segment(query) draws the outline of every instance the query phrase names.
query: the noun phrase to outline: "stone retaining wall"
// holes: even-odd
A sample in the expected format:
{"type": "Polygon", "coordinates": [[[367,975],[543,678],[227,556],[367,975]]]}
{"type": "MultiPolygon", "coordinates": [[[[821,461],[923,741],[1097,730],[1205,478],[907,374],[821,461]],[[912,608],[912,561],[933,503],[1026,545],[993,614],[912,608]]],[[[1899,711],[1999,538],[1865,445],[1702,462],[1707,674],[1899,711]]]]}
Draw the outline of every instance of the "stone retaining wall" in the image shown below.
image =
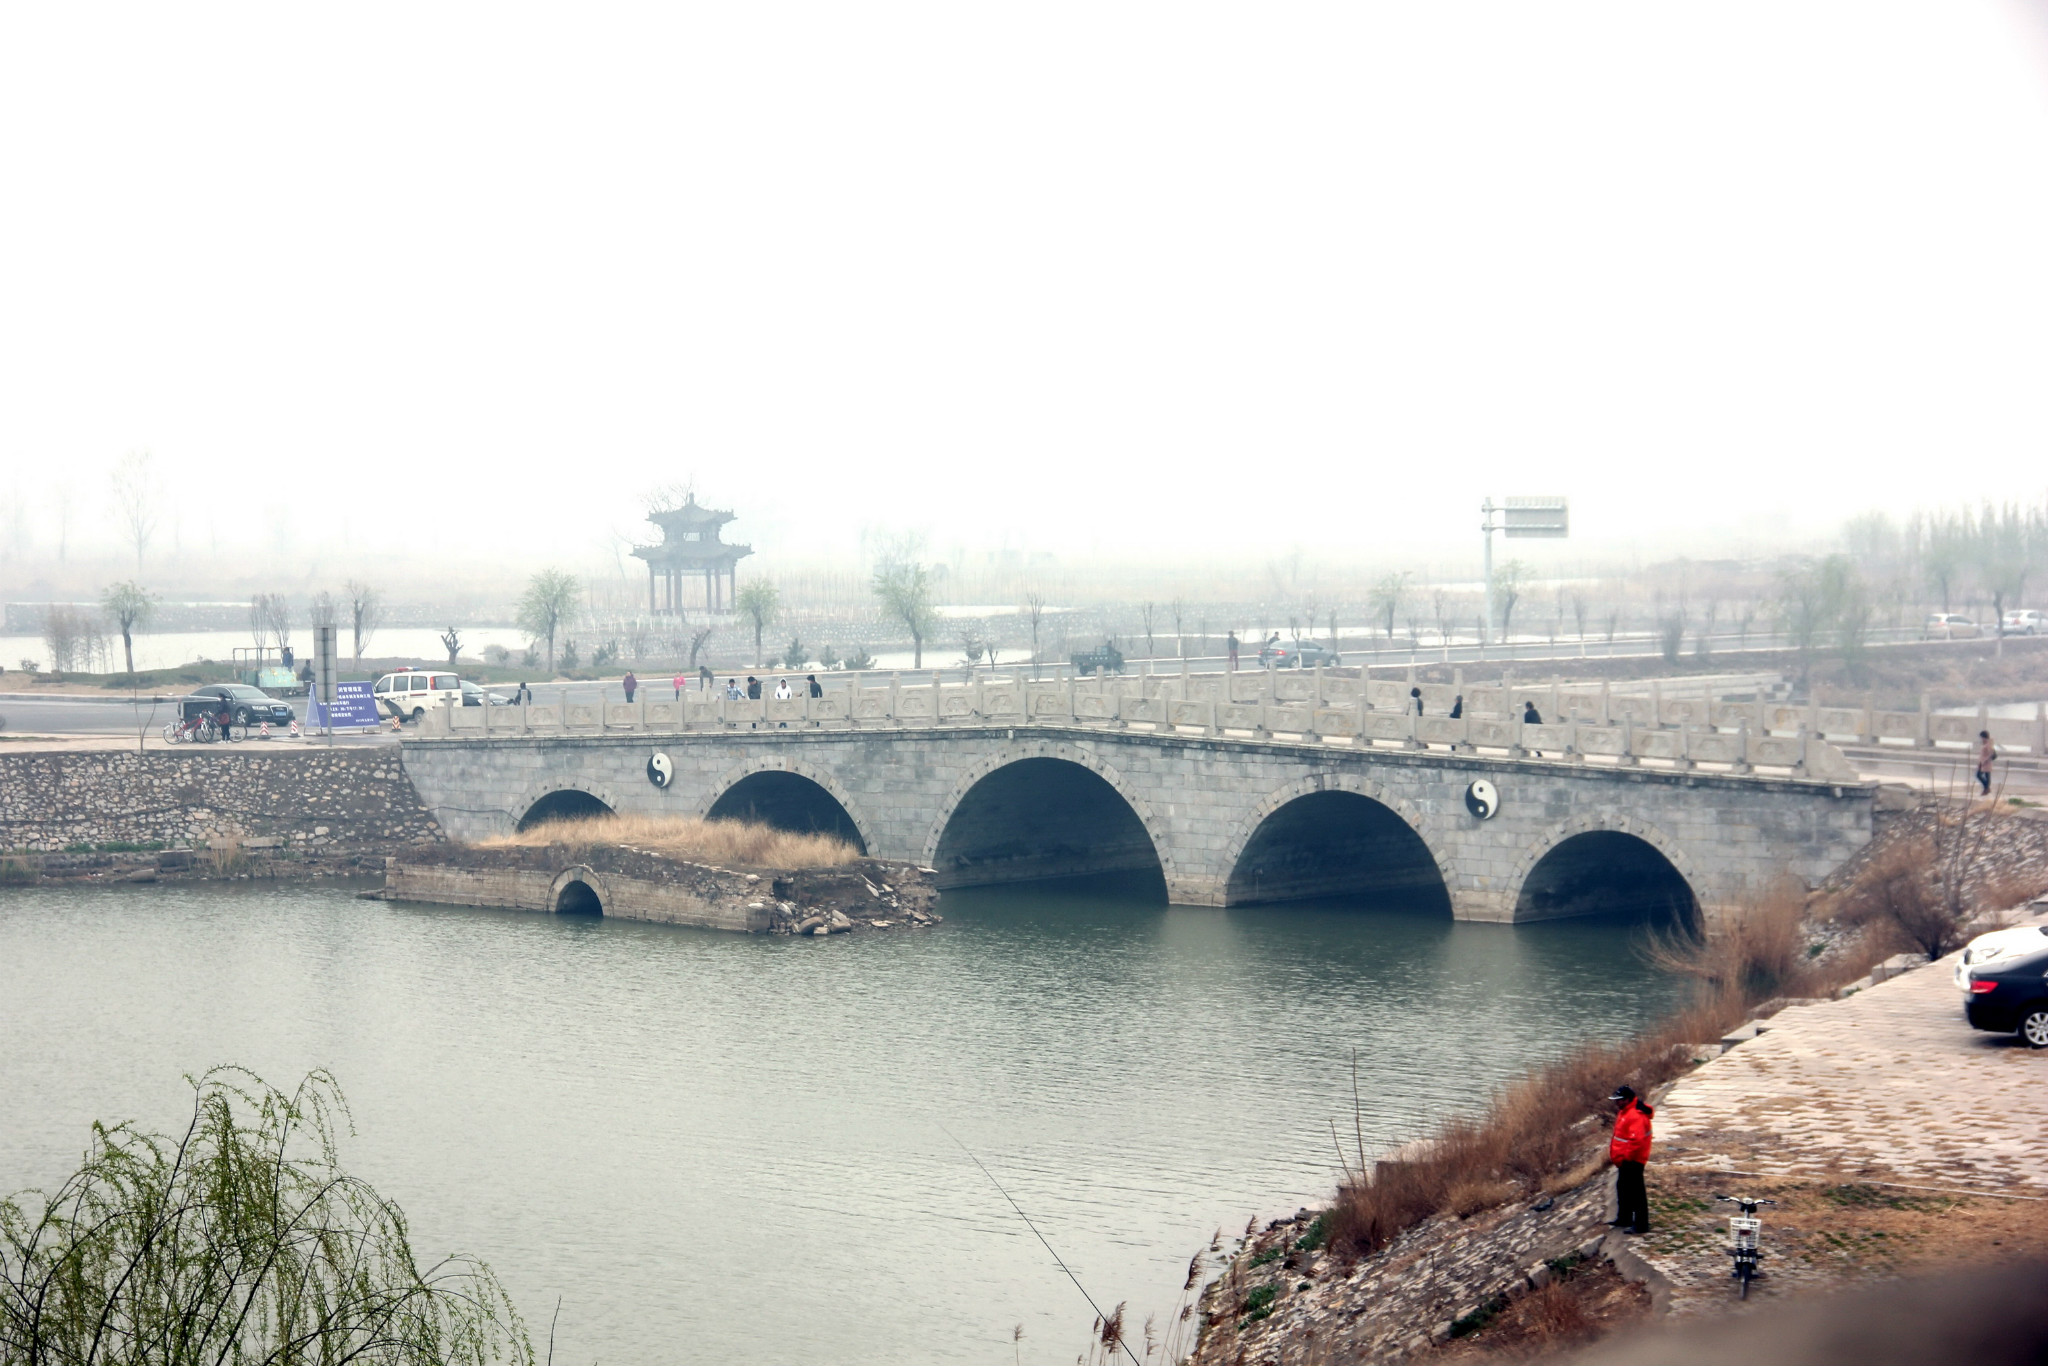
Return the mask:
{"type": "Polygon", "coordinates": [[[399,752],[386,748],[366,752],[320,747],[261,749],[242,746],[181,753],[96,751],[0,754],[0,849],[51,851],[84,845],[127,843],[198,847],[227,838],[276,840],[286,849],[322,854],[396,849],[440,840],[440,828],[406,777],[399,752]]]}

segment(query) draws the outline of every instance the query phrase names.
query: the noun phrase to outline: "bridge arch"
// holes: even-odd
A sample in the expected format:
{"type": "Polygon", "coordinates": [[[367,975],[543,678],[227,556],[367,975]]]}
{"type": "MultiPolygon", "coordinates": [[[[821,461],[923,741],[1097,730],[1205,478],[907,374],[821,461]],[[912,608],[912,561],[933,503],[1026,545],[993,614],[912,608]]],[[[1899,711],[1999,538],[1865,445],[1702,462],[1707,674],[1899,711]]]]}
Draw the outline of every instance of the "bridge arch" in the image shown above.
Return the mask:
{"type": "Polygon", "coordinates": [[[712,784],[701,813],[707,819],[754,819],[777,828],[798,832],[837,834],[866,855],[869,847],[851,795],[826,771],[801,761],[783,758],[762,758],[736,766],[712,784]]]}
{"type": "Polygon", "coordinates": [[[614,815],[619,804],[609,791],[575,783],[547,783],[529,790],[515,806],[519,813],[515,818],[515,828],[522,831],[550,821],[614,815]]]}
{"type": "Polygon", "coordinates": [[[1697,933],[1703,930],[1698,871],[1680,843],[1652,824],[1633,817],[1588,815],[1559,824],[1525,849],[1507,886],[1514,922],[1609,914],[1633,914],[1697,933]]]}
{"type": "Polygon", "coordinates": [[[1120,771],[1089,750],[1069,744],[1048,741],[1005,744],[969,768],[941,806],[923,849],[924,864],[937,870],[940,887],[1155,869],[1170,882],[1175,870],[1169,844],[1151,807],[1120,771]]]}
{"type": "Polygon", "coordinates": [[[1450,914],[1451,868],[1444,854],[1423,835],[1421,815],[1413,805],[1369,779],[1351,774],[1320,772],[1269,794],[1239,823],[1220,865],[1226,870],[1225,905],[1359,894],[1450,914]]]}
{"type": "Polygon", "coordinates": [[[547,909],[553,914],[603,916],[610,895],[601,877],[586,865],[575,865],[559,873],[551,883],[547,909]]]}

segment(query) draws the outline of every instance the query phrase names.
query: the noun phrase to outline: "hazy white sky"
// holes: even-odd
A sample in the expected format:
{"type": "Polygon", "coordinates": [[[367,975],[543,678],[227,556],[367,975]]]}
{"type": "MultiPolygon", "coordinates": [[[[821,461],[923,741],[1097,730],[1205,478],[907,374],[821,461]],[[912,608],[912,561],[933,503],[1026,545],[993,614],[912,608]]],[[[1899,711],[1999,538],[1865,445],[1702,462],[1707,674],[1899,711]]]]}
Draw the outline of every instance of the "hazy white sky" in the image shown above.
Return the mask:
{"type": "Polygon", "coordinates": [[[1466,544],[1482,493],[1567,492],[1581,538],[1662,545],[1725,528],[1820,527],[1862,507],[2040,492],[2048,483],[2048,24],[2018,0],[1769,4],[456,6],[11,6],[0,12],[0,496],[28,498],[43,537],[59,481],[73,485],[89,540],[113,460],[144,447],[176,478],[181,536],[260,540],[282,518],[303,536],[587,550],[608,523],[631,529],[637,491],[691,473],[763,551],[851,543],[861,524],[924,525],[937,541],[1152,548],[1191,554],[1253,526],[1279,540],[1371,549],[1466,544]]]}

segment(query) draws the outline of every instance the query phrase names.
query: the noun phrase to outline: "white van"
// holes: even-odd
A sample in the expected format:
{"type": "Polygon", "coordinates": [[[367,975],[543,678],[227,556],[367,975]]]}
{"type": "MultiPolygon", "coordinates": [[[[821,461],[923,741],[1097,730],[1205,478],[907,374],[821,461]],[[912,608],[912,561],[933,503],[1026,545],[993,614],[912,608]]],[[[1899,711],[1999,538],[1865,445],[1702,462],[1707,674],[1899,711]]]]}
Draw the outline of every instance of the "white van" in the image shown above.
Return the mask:
{"type": "Polygon", "coordinates": [[[463,702],[459,676],[450,672],[404,670],[378,678],[372,690],[380,714],[410,723],[418,722],[428,710],[440,707],[447,698],[459,707],[463,702]]]}

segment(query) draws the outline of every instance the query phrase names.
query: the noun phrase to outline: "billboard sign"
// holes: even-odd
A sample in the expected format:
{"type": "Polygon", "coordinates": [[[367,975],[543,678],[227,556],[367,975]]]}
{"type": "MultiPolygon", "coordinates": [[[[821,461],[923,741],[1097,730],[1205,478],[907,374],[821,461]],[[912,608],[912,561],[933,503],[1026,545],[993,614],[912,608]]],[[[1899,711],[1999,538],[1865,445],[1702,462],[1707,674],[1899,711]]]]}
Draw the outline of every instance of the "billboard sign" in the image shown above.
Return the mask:
{"type": "Polygon", "coordinates": [[[333,702],[327,703],[317,696],[308,698],[307,723],[309,727],[332,727],[338,729],[366,728],[375,729],[380,727],[378,712],[372,692],[372,683],[367,681],[333,683],[333,702]]]}
{"type": "Polygon", "coordinates": [[[1508,538],[1563,538],[1569,535],[1568,500],[1562,497],[1510,497],[1505,500],[1501,528],[1508,538]]]}

